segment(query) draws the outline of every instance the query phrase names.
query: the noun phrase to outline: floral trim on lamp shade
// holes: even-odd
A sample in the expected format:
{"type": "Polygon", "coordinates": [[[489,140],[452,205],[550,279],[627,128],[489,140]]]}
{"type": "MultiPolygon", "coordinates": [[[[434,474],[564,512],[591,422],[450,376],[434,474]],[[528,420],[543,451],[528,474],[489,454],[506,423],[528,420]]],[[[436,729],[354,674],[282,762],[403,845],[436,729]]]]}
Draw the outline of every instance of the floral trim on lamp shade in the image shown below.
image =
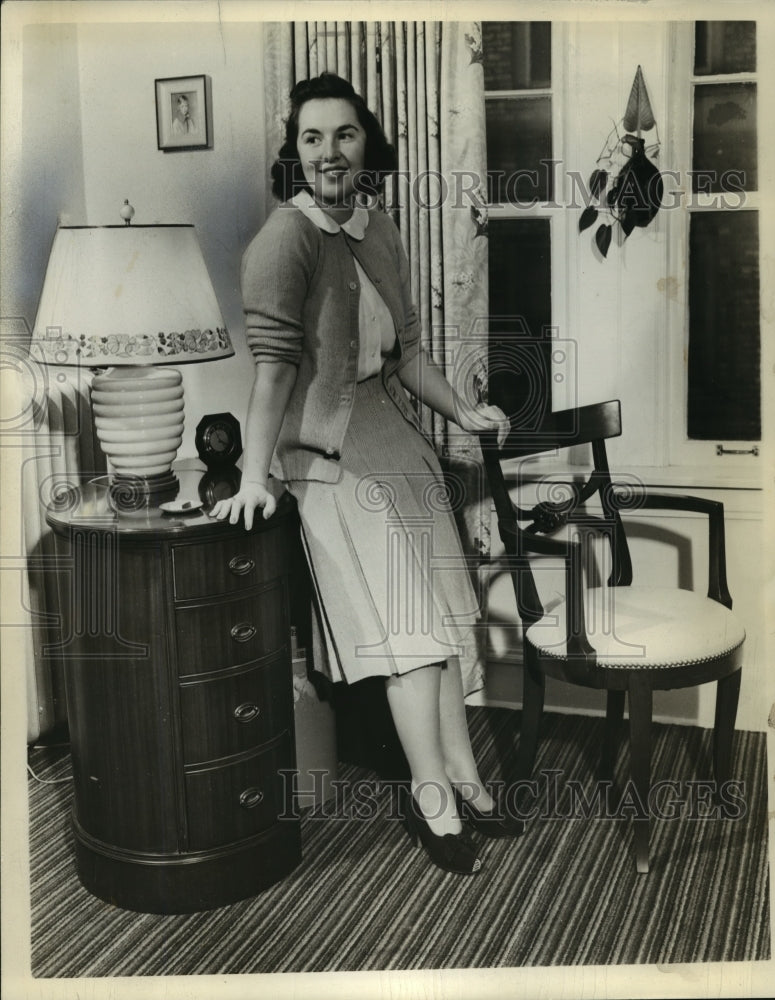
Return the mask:
{"type": "Polygon", "coordinates": [[[220,327],[213,329],[192,329],[181,332],[159,332],[154,335],[137,334],[133,335],[112,334],[103,336],[63,334],[58,328],[48,328],[45,337],[35,340],[33,348],[40,362],[56,365],[72,365],[95,361],[94,367],[103,366],[112,359],[132,362],[138,364],[164,364],[168,358],[170,363],[207,360],[206,355],[214,354],[219,357],[231,352],[231,341],[226,328],[220,327]]]}

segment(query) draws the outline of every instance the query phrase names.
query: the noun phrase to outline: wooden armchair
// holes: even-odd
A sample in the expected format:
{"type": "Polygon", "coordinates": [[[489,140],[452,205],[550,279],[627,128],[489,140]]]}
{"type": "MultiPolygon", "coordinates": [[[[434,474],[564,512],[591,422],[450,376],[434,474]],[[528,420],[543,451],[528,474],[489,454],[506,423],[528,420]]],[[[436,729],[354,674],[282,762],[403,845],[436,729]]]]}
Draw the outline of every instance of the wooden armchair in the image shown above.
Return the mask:
{"type": "Polygon", "coordinates": [[[530,779],[535,765],[546,675],[575,684],[608,691],[600,777],[612,779],[625,698],[627,694],[632,781],[645,812],[633,821],[637,871],[648,872],[652,692],[717,681],[713,760],[717,790],[730,776],[730,757],[739,690],[744,629],[734,615],[726,581],[723,504],[690,496],[661,495],[610,480],[605,440],[621,434],[620,402],[616,400],[550,414],[535,431],[513,428],[503,448],[498,450],[494,435],[482,435],[480,441],[524,632],[524,684],[522,725],[517,764],[518,777],[530,779]],[[633,585],[633,569],[620,512],[643,508],[705,513],[709,524],[709,575],[707,597],[687,590],[633,585]],[[560,500],[540,502],[527,511],[512,503],[504,478],[502,462],[579,445],[591,445],[593,468],[583,482],[564,483],[560,500]],[[564,563],[564,593],[551,608],[541,606],[530,556],[541,555],[559,557],[564,563]],[[605,585],[590,586],[584,576],[585,537],[602,534],[610,545],[611,573],[605,585]]]}

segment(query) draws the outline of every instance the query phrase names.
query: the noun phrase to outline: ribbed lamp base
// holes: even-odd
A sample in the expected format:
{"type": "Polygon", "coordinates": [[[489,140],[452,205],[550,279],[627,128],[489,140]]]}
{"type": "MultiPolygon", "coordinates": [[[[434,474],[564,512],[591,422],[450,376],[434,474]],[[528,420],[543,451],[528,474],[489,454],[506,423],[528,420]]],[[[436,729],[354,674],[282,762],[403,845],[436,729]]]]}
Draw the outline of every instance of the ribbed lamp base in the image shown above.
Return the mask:
{"type": "Polygon", "coordinates": [[[173,499],[177,491],[177,479],[170,470],[182,438],[184,419],[182,374],[176,369],[151,367],[128,366],[114,368],[93,378],[91,397],[98,440],[111,465],[111,499],[116,509],[131,510],[173,499]]]}
{"type": "Polygon", "coordinates": [[[110,503],[116,511],[133,511],[155,506],[175,499],[179,491],[179,480],[173,472],[169,472],[147,477],[136,476],[124,474],[116,474],[111,477],[109,488],[110,503]]]}

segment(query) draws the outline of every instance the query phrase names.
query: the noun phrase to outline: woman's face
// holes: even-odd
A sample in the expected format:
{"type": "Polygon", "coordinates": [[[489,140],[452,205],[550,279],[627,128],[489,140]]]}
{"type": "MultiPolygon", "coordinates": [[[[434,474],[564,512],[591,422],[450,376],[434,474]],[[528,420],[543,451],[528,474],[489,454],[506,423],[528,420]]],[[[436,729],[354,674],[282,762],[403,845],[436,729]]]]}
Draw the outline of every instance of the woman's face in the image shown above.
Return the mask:
{"type": "Polygon", "coordinates": [[[303,104],[299,112],[297,150],[304,176],[316,199],[323,203],[332,205],[350,202],[355,189],[354,180],[356,175],[365,167],[366,136],[353,106],[347,100],[335,98],[309,100],[303,104]]]}

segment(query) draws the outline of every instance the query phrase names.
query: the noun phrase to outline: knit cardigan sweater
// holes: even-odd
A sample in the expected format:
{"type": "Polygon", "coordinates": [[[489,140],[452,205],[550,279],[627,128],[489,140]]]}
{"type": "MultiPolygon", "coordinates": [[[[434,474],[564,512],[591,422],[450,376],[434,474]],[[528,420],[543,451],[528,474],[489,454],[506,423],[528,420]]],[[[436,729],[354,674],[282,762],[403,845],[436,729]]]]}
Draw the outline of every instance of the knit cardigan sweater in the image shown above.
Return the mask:
{"type": "Polygon", "coordinates": [[[337,483],[340,473],[338,461],[350,417],[356,386],[359,349],[359,285],[354,256],[386,303],[396,328],[396,344],[380,371],[386,391],[408,421],[419,429],[417,418],[396,372],[420,351],[420,330],[410,291],[409,268],[397,228],[386,214],[372,209],[362,240],[355,239],[340,228],[338,232],[325,232],[293,205],[287,202],[276,209],[248,247],[242,261],[242,290],[248,343],[257,364],[284,361],[298,369],[269,471],[281,480],[312,479],[337,483]]]}

